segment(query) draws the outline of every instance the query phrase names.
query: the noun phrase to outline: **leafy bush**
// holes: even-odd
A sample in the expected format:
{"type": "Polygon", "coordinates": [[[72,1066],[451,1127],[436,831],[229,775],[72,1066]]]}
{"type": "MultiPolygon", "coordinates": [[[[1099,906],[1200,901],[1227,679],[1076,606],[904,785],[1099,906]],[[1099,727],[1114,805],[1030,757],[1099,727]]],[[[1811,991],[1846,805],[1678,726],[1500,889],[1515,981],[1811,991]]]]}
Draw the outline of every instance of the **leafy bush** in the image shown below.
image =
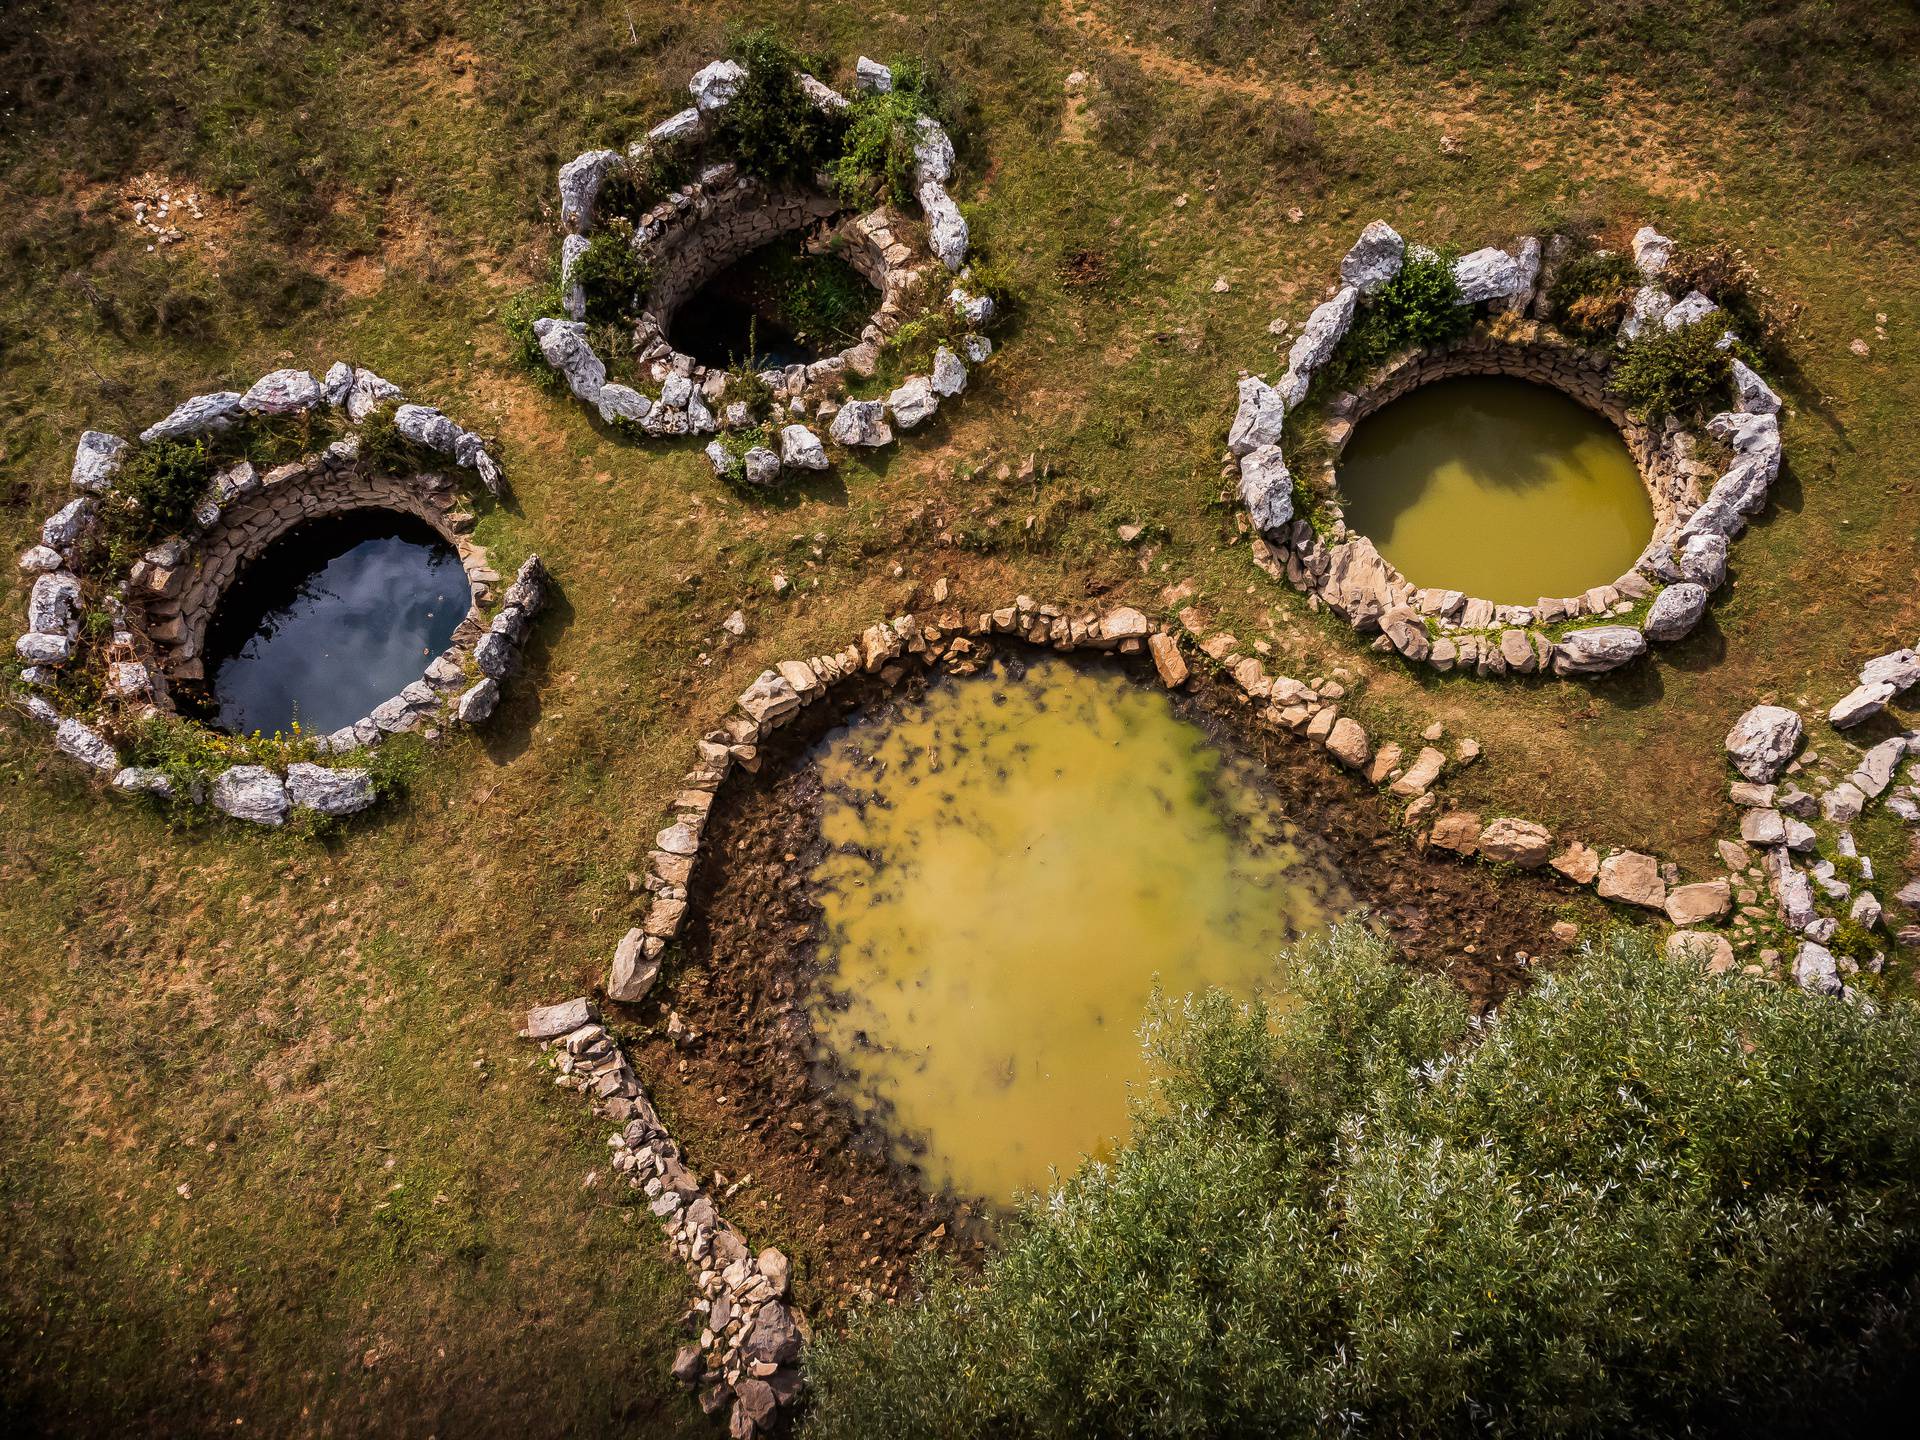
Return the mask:
{"type": "Polygon", "coordinates": [[[838,254],[814,254],[784,248],[767,253],[764,281],[780,321],[797,337],[805,337],[821,349],[835,349],[855,339],[879,302],[873,287],[838,254]]]}
{"type": "Polygon", "coordinates": [[[189,528],[195,509],[209,489],[217,462],[205,438],[188,440],[167,440],[134,448],[125,459],[101,505],[101,538],[105,548],[104,565],[114,573],[124,572],[155,539],[189,528]]]}
{"type": "Polygon", "coordinates": [[[713,140],[744,172],[767,180],[810,182],[816,172],[835,154],[845,118],[827,114],[812,102],[799,85],[799,75],[807,66],[797,53],[764,29],[739,36],[730,47],[730,56],[744,66],[747,72],[728,104],[718,112],[713,140]]]}
{"type": "Polygon", "coordinates": [[[1569,336],[1593,342],[1610,342],[1627,314],[1634,293],[1645,281],[1630,257],[1620,253],[1587,250],[1563,260],[1547,293],[1552,321],[1569,336]]]}
{"type": "Polygon", "coordinates": [[[1721,327],[1708,323],[1696,323],[1670,329],[1656,324],[1626,347],[1612,377],[1610,386],[1628,408],[1647,420],[1656,421],[1670,415],[1686,418],[1698,417],[1730,396],[1731,368],[1729,353],[1718,346],[1721,327]]]}
{"type": "Polygon", "coordinates": [[[1366,299],[1342,343],[1331,380],[1340,385],[1348,384],[1401,350],[1448,344],[1465,333],[1472,323],[1472,309],[1466,305],[1448,257],[1408,255],[1399,273],[1366,299]]]}
{"type": "Polygon", "coordinates": [[[607,218],[593,233],[575,265],[572,279],[581,286],[585,301],[585,317],[589,324],[626,323],[637,311],[650,279],[647,266],[633,249],[633,224],[621,216],[607,218]]]}
{"type": "Polygon", "coordinates": [[[1884,1397],[1916,1339],[1914,1277],[1920,1258],[1920,1133],[1909,1121],[1920,1095],[1920,1025],[1905,1004],[1879,1017],[1789,988],[1721,980],[1667,961],[1650,939],[1622,932],[1478,1025],[1455,990],[1394,965],[1379,941],[1352,927],[1296,956],[1297,1006],[1277,1012],[1210,994],[1159,1007],[1145,1034],[1160,1075],[1125,1147],[1025,1208],[978,1281],[933,1265],[917,1302],[868,1309],[810,1350],[811,1436],[1590,1435],[1775,1432],[1797,1418],[1842,1430],[1884,1397]]]}
{"type": "Polygon", "coordinates": [[[827,167],[836,192],[848,205],[865,205],[885,200],[904,205],[914,197],[914,157],[920,117],[932,113],[924,70],[910,62],[895,62],[893,90],[858,94],[852,102],[839,153],[827,167]]]}
{"type": "Polygon", "coordinates": [[[534,378],[544,388],[557,391],[565,387],[558,372],[546,361],[533,328],[539,319],[562,316],[563,308],[556,284],[549,283],[517,294],[507,301],[501,312],[501,319],[508,336],[508,354],[511,362],[534,378]]]}

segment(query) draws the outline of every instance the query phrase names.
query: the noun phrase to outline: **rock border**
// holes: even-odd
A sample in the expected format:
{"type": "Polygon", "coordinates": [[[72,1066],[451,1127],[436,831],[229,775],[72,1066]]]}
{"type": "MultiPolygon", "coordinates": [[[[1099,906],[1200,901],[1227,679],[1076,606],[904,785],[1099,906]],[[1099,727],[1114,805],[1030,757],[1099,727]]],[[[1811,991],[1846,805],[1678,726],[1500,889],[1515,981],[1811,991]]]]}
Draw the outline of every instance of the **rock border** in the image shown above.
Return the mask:
{"type": "MultiPolygon", "coordinates": [[[[19,564],[32,575],[26,630],[15,643],[16,656],[25,663],[13,698],[31,717],[53,728],[58,750],[108,778],[113,791],[212,807],[234,818],[278,828],[295,809],[342,817],[369,808],[377,797],[370,770],[296,760],[280,771],[261,764],[235,764],[185,794],[160,770],[125,765],[109,733],[118,723],[174,714],[167,682],[202,678],[201,640],[222,596],[241,570],[277,539],[305,521],[367,509],[393,510],[420,518],[455,547],[471,590],[471,605],[448,646],[415,682],[356,722],[310,742],[316,760],[350,754],[430,723],[478,725],[498,704],[501,681],[515,670],[533,618],[545,605],[552,582],[537,554],[529,556],[489,617],[500,577],[469,537],[473,522],[452,479],[432,472],[398,477],[362,465],[358,432],[264,474],[244,459],[219,471],[195,513],[191,530],[157,540],[123,575],[100,577],[111,630],[103,703],[86,714],[63,714],[50,699],[79,639],[84,604],[77,562],[132,445],[116,435],[86,430],[78,443],[71,479],[81,494],[49,519],[19,564]]],[[[400,389],[371,371],[336,362],[321,379],[295,368],[270,372],[246,391],[194,396],[139,435],[140,445],[217,434],[246,417],[338,410],[355,431],[382,406],[397,401],[392,423],[404,439],[469,471],[497,498],[507,494],[504,474],[481,440],[433,408],[406,403],[400,389]]]]}
{"type": "Polygon", "coordinates": [[[621,1126],[607,1140],[612,1174],[646,1197],[648,1209],[662,1227],[670,1252],[694,1274],[700,1333],[697,1343],[680,1347],[672,1363],[675,1377],[698,1392],[703,1411],[713,1416],[730,1406],[729,1434],[742,1440],[774,1429],[782,1406],[789,1406],[803,1387],[798,1358],[810,1332],[805,1316],[787,1301],[790,1262],[778,1248],[751,1251],[740,1231],[720,1215],[717,1203],[681,1161],[681,1152],[646,1095],[616,1037],[607,1032],[591,1000],[583,997],[530,1010],[520,1037],[537,1042],[553,1073],[553,1083],[588,1096],[592,1114],[621,1126]]]}
{"type": "MultiPolygon", "coordinates": [[[[560,288],[565,315],[539,317],[532,328],[546,362],[603,421],[650,438],[712,435],[778,426],[778,444],[753,445],[738,455],[716,439],[705,450],[718,477],[765,488],[798,471],[825,471],[832,466],[827,441],[838,451],[886,448],[899,432],[918,428],[967,387],[969,370],[990,358],[994,345],[980,330],[995,318],[993,299],[970,291],[969,236],[965,219],[946,188],[953,175],[954,149],[942,126],[923,115],[915,151],[914,187],[921,214],[919,223],[888,205],[842,219],[833,230],[848,260],[883,296],[856,344],[813,363],[760,372],[757,378],[773,397],[772,415],[762,422],[745,399],[728,400],[728,375],[674,348],[665,334],[682,301],[723,266],[777,235],[820,224],[841,213],[824,175],[810,188],[768,186],[724,160],[702,166],[697,179],[650,210],[634,228],[633,248],[657,273],[634,335],[637,357],[656,389],[651,395],[607,379],[605,359],[593,349],[584,320],[586,296],[570,277],[588,242],[600,187],[620,155],[614,150],[588,150],[561,167],[557,178],[563,227],[560,288]],[[909,376],[883,400],[844,400],[846,376],[871,377],[878,370],[882,348],[951,276],[944,303],[970,328],[959,351],[939,346],[930,374],[909,376]]],[[[658,124],[626,152],[636,162],[662,144],[704,144],[746,72],[737,61],[717,59],[688,82],[695,104],[658,124]]],[[[888,91],[893,83],[890,69],[861,55],[856,65],[860,91],[888,91]]],[[[804,72],[800,86],[823,111],[846,110],[849,100],[804,72]]]]}
{"type": "Polygon", "coordinates": [[[1326,437],[1332,450],[1317,497],[1322,530],[1295,512],[1295,481],[1280,446],[1285,415],[1305,400],[1314,373],[1331,359],[1353,320],[1361,297],[1399,273],[1408,246],[1384,221],[1373,221],[1340,264],[1341,286],[1312,313],[1290,350],[1286,372],[1276,384],[1244,374],[1228,441],[1228,468],[1255,531],[1255,561],[1345,619],[1359,633],[1379,632],[1373,647],[1438,670],[1496,676],[1552,673],[1561,677],[1603,674],[1645,655],[1649,642],[1677,641],[1696,627],[1726,576],[1727,545],[1763,507],[1781,462],[1777,396],[1753,370],[1733,360],[1737,408],[1712,417],[1706,433],[1731,448],[1732,462],[1719,474],[1698,459],[1700,439],[1670,418],[1655,435],[1608,396],[1605,381],[1622,345],[1656,322],[1671,328],[1707,321],[1719,308],[1696,291],[1675,303],[1661,285],[1673,243],[1646,226],[1634,236],[1635,259],[1646,281],[1612,348],[1581,346],[1545,325],[1547,285],[1569,245],[1564,236],[1523,238],[1511,252],[1489,246],[1460,258],[1452,267],[1465,301],[1500,317],[1503,334],[1475,334],[1453,346],[1395,357],[1360,392],[1338,395],[1328,403],[1326,437]],[[1336,462],[1359,419],[1428,380],[1467,373],[1508,373],[1559,389],[1613,423],[1628,443],[1655,506],[1656,530],[1633,568],[1614,581],[1572,597],[1543,597],[1530,606],[1501,605],[1452,590],[1416,587],[1380,556],[1371,539],[1348,531],[1339,504],[1336,462]]]}

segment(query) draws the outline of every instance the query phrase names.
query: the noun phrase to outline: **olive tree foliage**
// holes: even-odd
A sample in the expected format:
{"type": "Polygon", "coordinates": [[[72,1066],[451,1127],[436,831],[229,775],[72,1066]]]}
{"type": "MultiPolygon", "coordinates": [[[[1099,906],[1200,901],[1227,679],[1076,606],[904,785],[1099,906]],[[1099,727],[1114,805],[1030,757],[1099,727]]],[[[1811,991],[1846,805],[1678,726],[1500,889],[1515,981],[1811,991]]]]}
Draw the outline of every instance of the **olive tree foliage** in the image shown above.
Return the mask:
{"type": "Polygon", "coordinates": [[[1821,1427],[1886,1406],[1915,1342],[1914,1289],[1920,1242],[1920,1027],[1904,1003],[1878,1015],[1789,988],[1702,975],[1628,932],[1610,936],[1481,1023],[1451,987],[1408,973],[1365,931],[1346,927],[1292,958],[1296,1002],[1281,1010],[1212,993],[1157,1005],[1144,1034],[1157,1075],[1121,1151],[1025,1206],[981,1277],[930,1266],[915,1303],[871,1308],[811,1350],[809,1436],[1668,1435],[1821,1427]]]}

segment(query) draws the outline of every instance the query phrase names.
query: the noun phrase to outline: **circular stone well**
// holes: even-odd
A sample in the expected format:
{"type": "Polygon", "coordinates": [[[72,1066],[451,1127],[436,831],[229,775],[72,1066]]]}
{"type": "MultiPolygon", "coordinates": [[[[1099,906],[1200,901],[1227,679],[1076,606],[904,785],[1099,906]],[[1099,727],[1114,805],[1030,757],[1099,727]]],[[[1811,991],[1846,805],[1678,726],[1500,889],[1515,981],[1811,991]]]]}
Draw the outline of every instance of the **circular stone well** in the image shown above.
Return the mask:
{"type": "MultiPolygon", "coordinates": [[[[900,432],[919,428],[968,387],[970,371],[990,358],[994,301],[972,289],[968,227],[948,189],[955,153],[945,130],[925,115],[913,122],[912,205],[884,203],[858,214],[832,196],[828,175],[772,181],[748,172],[723,146],[721,118],[748,73],[740,63],[723,59],[706,66],[688,82],[694,105],[657,125],[626,151],[589,150],[560,168],[558,183],[563,227],[558,314],[543,315],[531,326],[543,358],[604,422],[649,437],[717,436],[705,450],[717,476],[763,487],[795,472],[828,470],[836,453],[889,446],[900,432]],[[746,257],[789,236],[838,256],[874,290],[874,305],[850,342],[760,368],[749,384],[741,385],[711,348],[698,355],[678,343],[706,286],[746,257]],[[589,326],[589,297],[577,269],[595,243],[626,244],[641,278],[630,334],[589,326]],[[892,363],[915,369],[885,394],[860,399],[860,388],[892,363]],[[923,320],[910,360],[887,358],[904,327],[923,320]],[[657,193],[645,176],[692,177],[639,214],[634,211],[657,193]]],[[[802,100],[830,118],[845,115],[854,103],[810,75],[797,74],[802,100]]],[[[888,68],[863,59],[858,72],[862,92],[891,89],[888,68]]]]}
{"type": "Polygon", "coordinates": [[[550,584],[538,556],[530,556],[507,587],[469,536],[476,521],[457,475],[471,475],[485,494],[504,495],[505,478],[480,438],[368,371],[337,363],[322,379],[300,370],[273,371],[247,391],[195,396],[132,441],[90,430],[80,440],[71,478],[80,495],[49,520],[21,565],[35,575],[26,633],[17,640],[23,708],[55,729],[57,747],[129,792],[212,806],[236,818],[277,826],[302,807],[335,816],[365,808],[376,798],[370,771],[342,761],[385,737],[424,727],[482,723],[492,712],[550,584]],[[309,445],[301,458],[263,469],[245,456],[284,452],[309,445]],[[308,542],[326,552],[303,561],[288,569],[288,548],[308,542]],[[158,516],[186,518],[168,534],[158,516]]]}
{"type": "Polygon", "coordinates": [[[1694,630],[1727,575],[1728,545],[1765,503],[1780,466],[1779,397],[1734,354],[1727,359],[1733,404],[1696,433],[1670,417],[1651,425],[1630,414],[1611,389],[1615,364],[1652,327],[1714,326],[1723,352],[1738,341],[1719,306],[1696,290],[1676,299],[1665,287],[1672,242],[1645,226],[1633,237],[1633,269],[1642,282],[1614,339],[1580,343],[1546,324],[1553,273],[1573,249],[1568,237],[1525,238],[1508,251],[1489,246],[1451,262],[1453,281],[1468,312],[1464,339],[1397,355],[1351,390],[1322,393],[1314,385],[1376,293],[1403,270],[1410,248],[1384,221],[1372,222],[1341,264],[1341,283],[1300,328],[1278,381],[1243,374],[1228,442],[1230,468],[1255,531],[1254,559],[1408,661],[1481,675],[1588,675],[1615,669],[1694,630]],[[1450,404],[1446,383],[1498,377],[1558,391],[1596,418],[1587,420],[1563,406],[1556,440],[1547,403],[1509,386],[1501,403],[1450,404]],[[1445,473],[1464,447],[1478,449],[1485,472],[1476,477],[1445,473]],[[1308,475],[1288,464],[1311,439],[1323,440],[1308,475]],[[1624,445],[1643,494],[1635,494],[1608,430],[1624,445]],[[1410,432],[1396,437],[1391,405],[1410,432]]]}

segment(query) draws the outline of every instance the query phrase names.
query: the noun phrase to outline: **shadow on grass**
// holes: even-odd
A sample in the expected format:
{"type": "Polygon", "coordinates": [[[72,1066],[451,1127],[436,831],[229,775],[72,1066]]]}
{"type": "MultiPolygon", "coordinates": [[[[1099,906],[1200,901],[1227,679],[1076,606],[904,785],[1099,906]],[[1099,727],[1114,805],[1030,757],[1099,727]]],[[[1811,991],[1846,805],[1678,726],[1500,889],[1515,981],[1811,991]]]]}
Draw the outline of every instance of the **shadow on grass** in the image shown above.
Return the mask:
{"type": "Polygon", "coordinates": [[[505,695],[482,744],[489,759],[499,765],[509,764],[530,748],[532,732],[542,713],[542,701],[556,643],[574,622],[575,612],[560,581],[550,575],[547,602],[529,632],[518,667],[505,686],[505,695]]]}

